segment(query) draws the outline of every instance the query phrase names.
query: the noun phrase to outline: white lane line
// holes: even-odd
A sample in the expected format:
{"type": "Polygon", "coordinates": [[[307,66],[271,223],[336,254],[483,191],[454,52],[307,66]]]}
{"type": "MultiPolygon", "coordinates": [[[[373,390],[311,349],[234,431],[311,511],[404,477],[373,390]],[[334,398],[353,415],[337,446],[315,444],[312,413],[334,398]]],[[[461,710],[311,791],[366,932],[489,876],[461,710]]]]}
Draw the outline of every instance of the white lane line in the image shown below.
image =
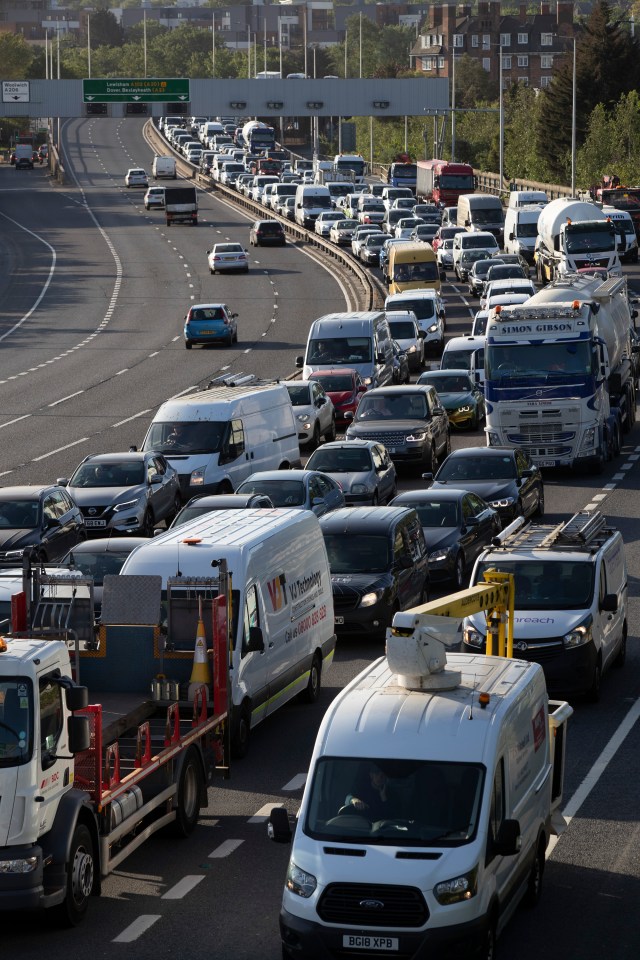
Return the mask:
{"type": "Polygon", "coordinates": [[[171,399],[176,399],[188,393],[198,389],[198,385],[193,385],[168,398],[171,399]]]}
{"type": "Polygon", "coordinates": [[[611,483],[604,485],[602,489],[605,491],[611,491],[616,489],[616,484],[612,483],[611,483]]]}
{"type": "Polygon", "coordinates": [[[72,394],[62,398],[47,405],[51,408],[71,399],[84,393],[84,390],[79,390],[72,394]]]}
{"type": "Polygon", "coordinates": [[[8,470],[6,471],[0,472],[0,477],[3,476],[5,476],[12,473],[14,471],[12,470],[8,470]]]}
{"type": "Polygon", "coordinates": [[[239,839],[228,839],[222,843],[213,851],[209,854],[209,858],[223,858],[228,856],[236,850],[244,841],[239,839]]]}
{"type": "Polygon", "coordinates": [[[124,931],[114,938],[112,942],[129,943],[137,939],[153,926],[162,917],[159,915],[142,915],[130,924],[124,931]]]}
{"type": "Polygon", "coordinates": [[[608,497],[606,493],[602,493],[602,494],[593,495],[591,499],[595,502],[599,502],[604,500],[608,497]]]}
{"type": "Polygon", "coordinates": [[[114,375],[119,376],[127,372],[128,372],[129,368],[123,368],[123,369],[119,371],[114,375]]]}
{"type": "Polygon", "coordinates": [[[154,357],[158,355],[160,351],[155,351],[148,355],[150,359],[151,358],[154,357]]]}
{"type": "Polygon", "coordinates": [[[589,503],[583,508],[585,512],[593,511],[597,508],[598,504],[592,502],[590,503],[589,503]]]}
{"type": "Polygon", "coordinates": [[[142,411],[125,419],[111,425],[113,427],[118,427],[138,418],[150,412],[151,412],[151,408],[142,411]]]}
{"type": "Polygon", "coordinates": [[[612,479],[615,481],[619,481],[624,479],[624,474],[622,473],[617,473],[613,475],[612,479]]]}
{"type": "Polygon", "coordinates": [[[633,464],[629,463],[625,463],[627,464],[624,464],[620,467],[621,471],[627,471],[633,468],[633,464]]]}
{"type": "Polygon", "coordinates": [[[51,252],[52,258],[48,276],[38,297],[28,312],[8,330],[4,334],[0,335],[0,342],[4,340],[12,334],[26,322],[36,310],[46,294],[53,277],[55,270],[57,257],[55,249],[42,237],[6,215],[0,212],[1,216],[22,230],[43,243],[51,252]]]}
{"type": "Polygon", "coordinates": [[[178,900],[183,898],[195,888],[201,881],[205,879],[205,874],[197,875],[186,876],[164,894],[161,899],[174,900],[178,900]]]}
{"type": "MultiPolygon", "coordinates": [[[[638,698],[614,733],[573,795],[562,812],[568,826],[600,779],[606,768],[640,717],[640,698],[638,698]]],[[[547,850],[547,858],[555,847],[559,839],[557,836],[551,836],[547,850]]]]}
{"type": "Polygon", "coordinates": [[[32,415],[30,414],[26,414],[13,419],[4,423],[0,424],[0,429],[16,423],[28,418],[32,415]]]}
{"type": "Polygon", "coordinates": [[[56,454],[63,451],[80,444],[89,440],[89,438],[83,438],[55,449],[45,454],[35,458],[30,462],[38,462],[56,454]]]}
{"type": "Polygon", "coordinates": [[[282,791],[296,791],[302,788],[306,781],[307,775],[306,773],[302,773],[295,776],[295,777],[282,787],[282,791]]]}
{"type": "Polygon", "coordinates": [[[640,459],[640,455],[638,454],[632,454],[628,456],[628,460],[634,462],[640,459]]]}
{"type": "Polygon", "coordinates": [[[270,802],[261,807],[254,815],[247,820],[247,823],[263,823],[267,821],[271,812],[274,807],[282,807],[285,805],[281,803],[270,802]]]}

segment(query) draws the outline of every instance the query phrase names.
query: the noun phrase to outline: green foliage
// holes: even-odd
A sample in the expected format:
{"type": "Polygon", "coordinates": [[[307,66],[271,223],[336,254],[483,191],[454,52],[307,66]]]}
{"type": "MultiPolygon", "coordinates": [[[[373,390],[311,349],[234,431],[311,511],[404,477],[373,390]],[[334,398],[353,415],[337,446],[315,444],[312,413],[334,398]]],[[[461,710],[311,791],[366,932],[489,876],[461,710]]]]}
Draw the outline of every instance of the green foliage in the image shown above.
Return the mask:
{"type": "Polygon", "coordinates": [[[119,46],[123,44],[124,40],[124,32],[113,13],[107,8],[103,7],[90,15],[90,40],[92,48],[104,45],[113,46],[119,46]]]}
{"type": "Polygon", "coordinates": [[[584,188],[599,183],[605,174],[617,174],[623,184],[637,184],[640,180],[640,98],[635,90],[618,100],[613,111],[607,109],[603,104],[599,104],[590,116],[588,133],[583,146],[577,153],[577,183],[584,188]]]}
{"type": "Polygon", "coordinates": [[[34,54],[31,47],[27,44],[22,35],[7,33],[0,33],[0,61],[3,79],[11,80],[22,79],[26,77],[32,62],[34,54]]]}
{"type": "Polygon", "coordinates": [[[456,58],[455,72],[456,106],[460,108],[473,108],[481,101],[491,101],[498,98],[499,94],[498,86],[495,81],[491,81],[489,73],[483,67],[479,60],[465,55],[456,58]]]}

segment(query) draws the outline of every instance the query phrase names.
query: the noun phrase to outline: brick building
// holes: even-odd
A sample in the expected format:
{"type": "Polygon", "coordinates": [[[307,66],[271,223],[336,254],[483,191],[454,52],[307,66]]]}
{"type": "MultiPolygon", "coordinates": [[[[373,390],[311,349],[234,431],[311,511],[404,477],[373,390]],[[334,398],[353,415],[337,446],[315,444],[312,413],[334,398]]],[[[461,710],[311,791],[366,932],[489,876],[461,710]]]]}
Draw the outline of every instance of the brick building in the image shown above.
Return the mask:
{"type": "Polygon", "coordinates": [[[540,13],[528,14],[526,3],[521,3],[518,15],[502,15],[500,0],[479,0],[476,15],[472,15],[471,5],[450,3],[431,6],[427,20],[411,51],[412,66],[429,77],[452,77],[452,56],[460,57],[466,55],[479,61],[495,83],[499,80],[499,60],[502,53],[503,87],[507,88],[516,82],[542,89],[549,85],[556,69],[571,55],[572,45],[567,39],[573,38],[580,27],[574,23],[574,5],[572,0],[558,0],[555,4],[540,2],[540,13]]]}

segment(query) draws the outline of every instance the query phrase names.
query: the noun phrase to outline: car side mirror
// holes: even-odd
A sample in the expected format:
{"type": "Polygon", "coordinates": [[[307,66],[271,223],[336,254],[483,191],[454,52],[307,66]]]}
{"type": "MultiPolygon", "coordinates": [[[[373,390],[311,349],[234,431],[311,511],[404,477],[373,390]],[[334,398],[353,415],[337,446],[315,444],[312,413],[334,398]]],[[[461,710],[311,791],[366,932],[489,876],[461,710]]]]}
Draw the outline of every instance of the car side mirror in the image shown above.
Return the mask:
{"type": "Polygon", "coordinates": [[[64,477],[61,477],[56,479],[56,484],[57,484],[61,486],[67,486],[69,483],[69,479],[64,477]]]}
{"type": "Polygon", "coordinates": [[[51,529],[60,528],[61,524],[58,518],[49,517],[45,519],[44,529],[48,530],[51,529]]]}
{"type": "Polygon", "coordinates": [[[479,518],[476,516],[472,516],[465,519],[465,525],[468,527],[475,526],[479,524],[479,518]]]}
{"type": "Polygon", "coordinates": [[[616,594],[606,594],[603,598],[601,605],[601,609],[605,612],[616,613],[618,612],[618,599],[616,594]]]}
{"type": "Polygon", "coordinates": [[[129,450],[129,452],[137,452],[138,449],[136,445],[130,445],[129,450]]]}
{"type": "Polygon", "coordinates": [[[492,847],[494,853],[504,856],[510,856],[515,855],[521,850],[521,837],[519,820],[505,819],[500,826],[492,847]]]}
{"type": "Polygon", "coordinates": [[[419,333],[419,337],[423,339],[427,338],[426,337],[426,331],[422,330],[420,330],[419,333]]]}
{"type": "Polygon", "coordinates": [[[354,419],[354,415],[353,411],[349,411],[345,412],[344,417],[345,421],[350,421],[354,419]]]}
{"type": "Polygon", "coordinates": [[[445,409],[441,406],[435,406],[432,411],[434,415],[442,415],[446,413],[445,409]]]}
{"type": "Polygon", "coordinates": [[[261,628],[257,626],[251,626],[249,629],[249,636],[246,642],[245,647],[246,652],[263,652],[265,648],[263,636],[261,628]]]}
{"type": "Polygon", "coordinates": [[[154,474],[150,479],[150,484],[153,485],[158,485],[162,484],[163,479],[161,475],[159,474],[154,474]]]}
{"type": "Polygon", "coordinates": [[[434,476],[432,472],[426,472],[428,473],[423,473],[421,476],[422,479],[430,482],[433,481],[434,476]]]}

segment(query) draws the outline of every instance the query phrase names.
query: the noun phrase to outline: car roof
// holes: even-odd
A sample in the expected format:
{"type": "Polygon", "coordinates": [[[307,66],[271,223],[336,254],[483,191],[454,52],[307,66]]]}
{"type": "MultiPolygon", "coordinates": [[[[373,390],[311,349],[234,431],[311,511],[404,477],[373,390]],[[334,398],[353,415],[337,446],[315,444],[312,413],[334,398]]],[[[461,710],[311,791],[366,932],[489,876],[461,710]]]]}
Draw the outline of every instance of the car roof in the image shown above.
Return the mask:
{"type": "Polygon", "coordinates": [[[0,487],[0,501],[7,501],[15,499],[38,499],[44,491],[62,489],[59,485],[53,484],[42,484],[38,485],[18,485],[14,486],[0,487]]]}
{"type": "Polygon", "coordinates": [[[154,456],[154,451],[132,451],[128,452],[120,452],[88,455],[81,463],[100,463],[104,464],[113,463],[120,463],[124,461],[133,462],[143,462],[150,454],[154,456]]]}
{"type": "Polygon", "coordinates": [[[191,310],[199,308],[205,308],[203,309],[212,308],[225,308],[226,304],[219,302],[207,302],[205,303],[192,304],[190,307],[191,310]]]}
{"type": "Polygon", "coordinates": [[[448,455],[447,459],[452,458],[456,459],[471,456],[485,458],[490,458],[503,457],[507,455],[513,459],[517,448],[504,446],[493,446],[491,447],[467,447],[454,450],[448,455]]]}
{"type": "Polygon", "coordinates": [[[441,369],[425,370],[420,376],[426,375],[438,378],[447,378],[450,376],[461,375],[470,376],[469,370],[465,368],[449,368],[445,369],[441,369]]]}
{"type": "Polygon", "coordinates": [[[259,480],[276,480],[283,481],[292,479],[302,481],[307,478],[318,473],[324,476],[321,471],[307,470],[301,469],[284,470],[259,471],[249,475],[243,482],[259,480]]]}
{"type": "Polygon", "coordinates": [[[429,385],[414,383],[413,384],[386,386],[376,388],[366,392],[366,397],[393,396],[402,396],[414,394],[423,394],[428,391],[429,385]]]}
{"type": "Polygon", "coordinates": [[[149,543],[149,539],[144,537],[130,537],[116,536],[114,537],[82,541],[74,545],[68,552],[73,554],[124,553],[128,553],[140,545],[149,543]]]}
{"type": "Polygon", "coordinates": [[[257,499],[269,499],[266,495],[262,494],[246,493],[233,493],[231,494],[218,494],[200,497],[196,496],[190,499],[183,509],[190,508],[196,506],[206,509],[234,509],[253,505],[251,502],[257,499]]]}
{"type": "Polygon", "coordinates": [[[333,449],[356,449],[359,447],[369,449],[382,446],[381,442],[377,440],[358,438],[354,438],[351,440],[338,440],[329,442],[324,444],[319,448],[320,450],[333,449]]]}
{"type": "Polygon", "coordinates": [[[393,499],[393,505],[399,505],[404,503],[421,502],[428,502],[432,500],[443,501],[457,501],[468,492],[461,488],[429,488],[427,489],[407,490],[400,493],[393,499]]]}
{"type": "Polygon", "coordinates": [[[391,531],[398,522],[410,512],[409,508],[403,507],[361,507],[356,507],[339,508],[320,517],[319,521],[323,532],[342,533],[372,534],[391,531]]]}
{"type": "Polygon", "coordinates": [[[312,380],[321,379],[332,375],[341,374],[351,375],[354,379],[358,372],[353,368],[348,367],[327,368],[323,368],[322,370],[313,371],[307,379],[312,380]]]}

